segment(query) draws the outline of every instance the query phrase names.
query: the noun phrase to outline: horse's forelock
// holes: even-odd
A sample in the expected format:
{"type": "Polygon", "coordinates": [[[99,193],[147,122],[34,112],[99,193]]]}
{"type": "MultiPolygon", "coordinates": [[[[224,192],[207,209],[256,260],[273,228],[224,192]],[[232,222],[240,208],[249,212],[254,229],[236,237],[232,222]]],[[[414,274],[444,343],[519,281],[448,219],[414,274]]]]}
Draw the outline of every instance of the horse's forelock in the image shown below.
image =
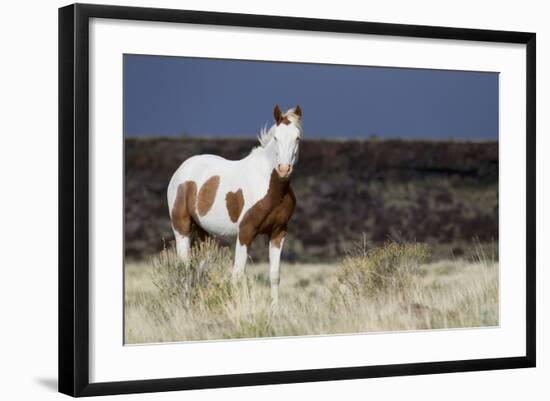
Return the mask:
{"type": "Polygon", "coordinates": [[[300,133],[301,137],[303,132],[302,130],[301,117],[297,114],[295,113],[295,109],[289,109],[284,115],[287,119],[297,127],[300,133]]]}
{"type": "MultiPolygon", "coordinates": [[[[267,126],[262,127],[258,136],[258,140],[261,147],[267,146],[274,136],[277,125],[274,123],[268,131],[267,126]]],[[[295,113],[295,109],[293,108],[286,111],[283,116],[285,117],[298,128],[301,137],[303,133],[301,121],[301,117],[295,113]]]]}

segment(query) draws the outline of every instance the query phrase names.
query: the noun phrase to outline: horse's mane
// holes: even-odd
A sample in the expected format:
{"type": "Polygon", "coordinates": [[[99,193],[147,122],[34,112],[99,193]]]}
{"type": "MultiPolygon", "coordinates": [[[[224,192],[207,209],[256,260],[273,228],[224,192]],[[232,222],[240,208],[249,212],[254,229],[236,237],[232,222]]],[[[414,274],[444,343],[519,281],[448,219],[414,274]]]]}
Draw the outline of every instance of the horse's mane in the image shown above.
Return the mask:
{"type": "MultiPolygon", "coordinates": [[[[265,148],[272,139],[274,135],[276,126],[274,123],[268,131],[267,126],[262,127],[259,135],[258,136],[258,140],[261,148],[265,148]]],[[[302,133],[302,128],[300,116],[294,113],[295,108],[288,110],[284,115],[292,123],[297,127],[300,132],[300,136],[302,133]]]]}
{"type": "Polygon", "coordinates": [[[258,138],[259,143],[262,148],[266,146],[270,142],[274,135],[275,128],[274,124],[268,131],[267,126],[266,124],[265,126],[261,128],[260,133],[257,138],[258,138]]]}

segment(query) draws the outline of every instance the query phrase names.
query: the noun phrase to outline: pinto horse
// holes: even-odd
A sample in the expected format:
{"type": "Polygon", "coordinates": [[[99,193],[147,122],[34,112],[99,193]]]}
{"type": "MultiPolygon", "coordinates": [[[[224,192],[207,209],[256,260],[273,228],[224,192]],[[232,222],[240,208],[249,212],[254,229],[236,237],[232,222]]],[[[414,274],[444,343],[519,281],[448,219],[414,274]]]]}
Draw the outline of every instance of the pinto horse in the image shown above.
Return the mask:
{"type": "Polygon", "coordinates": [[[235,258],[232,273],[233,280],[239,278],[244,272],[247,259],[247,251],[254,239],[260,234],[269,236],[269,250],[271,298],[275,306],[278,302],[281,251],[287,231],[287,225],[293,213],[296,202],[295,196],[290,186],[290,178],[298,157],[299,143],[303,134],[301,122],[302,111],[299,105],[283,114],[277,104],[274,109],[274,118],[275,122],[269,130],[262,129],[259,138],[260,146],[254,148],[248,156],[243,159],[234,161],[210,154],[193,156],[182,163],[171,178],[167,192],[168,204],[176,245],[177,254],[183,261],[187,260],[193,230],[214,236],[235,241],[235,258]]]}

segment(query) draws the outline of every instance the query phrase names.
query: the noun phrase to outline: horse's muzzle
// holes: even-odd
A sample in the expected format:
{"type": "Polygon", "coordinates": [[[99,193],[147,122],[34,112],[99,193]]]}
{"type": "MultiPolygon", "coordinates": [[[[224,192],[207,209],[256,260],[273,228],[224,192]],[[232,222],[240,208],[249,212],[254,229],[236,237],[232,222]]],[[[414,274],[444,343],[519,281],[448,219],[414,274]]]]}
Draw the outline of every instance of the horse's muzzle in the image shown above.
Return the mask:
{"type": "Polygon", "coordinates": [[[292,166],[289,164],[278,164],[276,170],[278,174],[281,179],[288,179],[290,176],[292,172],[292,166]]]}

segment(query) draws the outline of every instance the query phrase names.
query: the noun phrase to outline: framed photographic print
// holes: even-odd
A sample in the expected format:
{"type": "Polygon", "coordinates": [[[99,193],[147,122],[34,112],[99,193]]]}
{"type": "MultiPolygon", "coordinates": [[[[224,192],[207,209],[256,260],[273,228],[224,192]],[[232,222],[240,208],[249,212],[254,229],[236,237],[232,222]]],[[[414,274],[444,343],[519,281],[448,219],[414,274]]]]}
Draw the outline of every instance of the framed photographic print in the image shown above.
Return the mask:
{"type": "Polygon", "coordinates": [[[535,361],[535,33],[530,33],[208,12],[77,4],[59,9],[59,391],[74,396],[83,396],[532,367],[535,361]]]}

